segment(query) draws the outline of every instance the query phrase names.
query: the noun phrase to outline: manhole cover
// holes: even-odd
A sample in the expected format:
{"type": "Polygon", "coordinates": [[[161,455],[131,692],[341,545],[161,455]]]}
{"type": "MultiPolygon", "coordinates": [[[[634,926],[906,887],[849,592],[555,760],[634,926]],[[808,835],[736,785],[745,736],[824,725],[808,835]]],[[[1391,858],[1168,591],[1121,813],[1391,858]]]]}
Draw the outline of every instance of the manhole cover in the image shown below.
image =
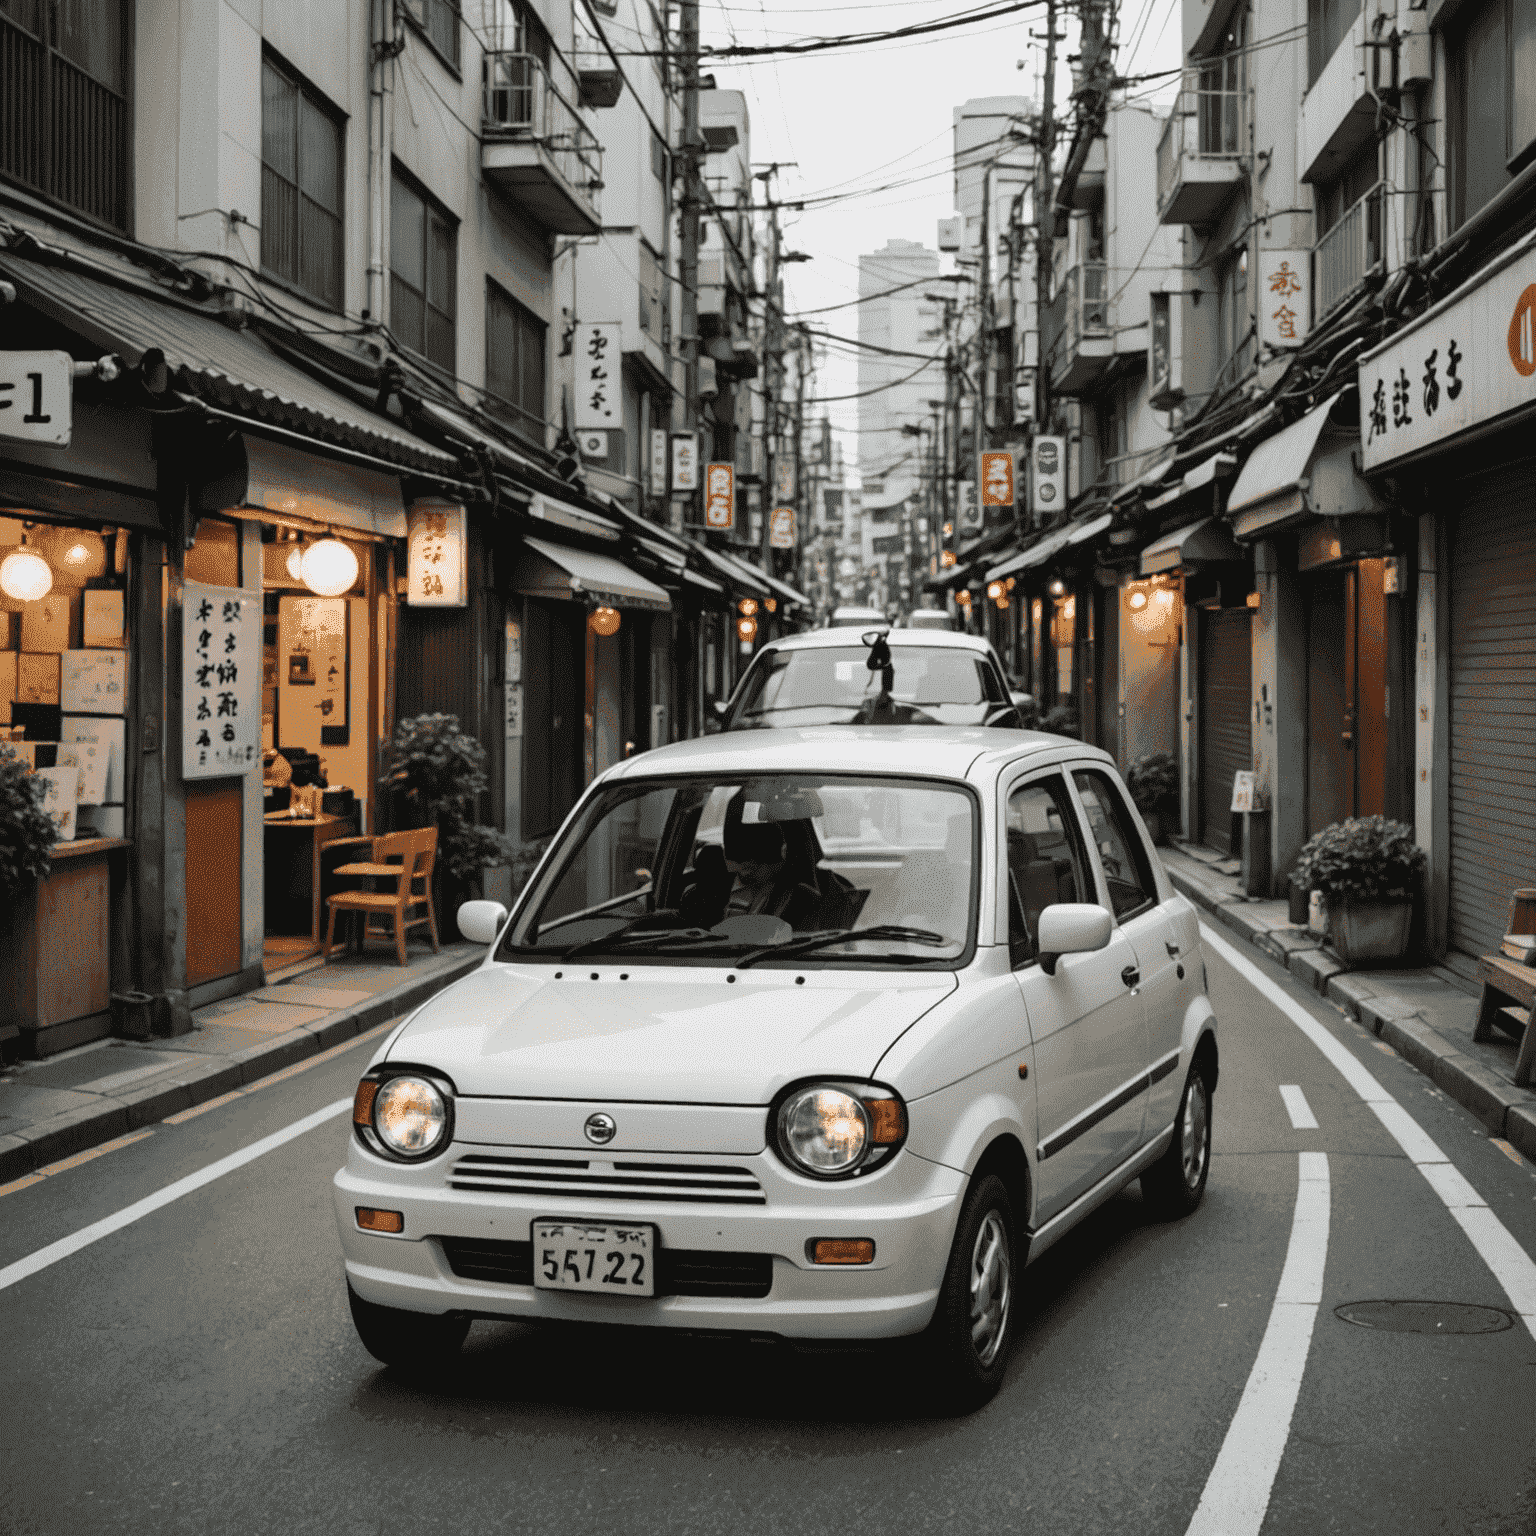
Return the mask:
{"type": "Polygon", "coordinates": [[[1371,1300],[1344,1304],[1334,1309],[1338,1318],[1361,1327],[1384,1331],[1435,1335],[1491,1333],[1508,1329],[1514,1324],[1512,1315],[1498,1308],[1480,1305],[1449,1302],[1400,1300],[1371,1300]]]}

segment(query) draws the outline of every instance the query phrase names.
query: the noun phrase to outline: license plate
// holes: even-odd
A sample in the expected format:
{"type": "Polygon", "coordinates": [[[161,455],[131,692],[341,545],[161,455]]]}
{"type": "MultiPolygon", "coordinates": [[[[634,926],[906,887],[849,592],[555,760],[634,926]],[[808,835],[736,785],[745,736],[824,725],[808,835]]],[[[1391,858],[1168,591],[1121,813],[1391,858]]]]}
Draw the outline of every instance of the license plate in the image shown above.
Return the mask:
{"type": "Polygon", "coordinates": [[[533,1221],[534,1285],[539,1288],[616,1296],[650,1297],[654,1295],[655,1228],[648,1225],[616,1225],[546,1219],[533,1221]]]}

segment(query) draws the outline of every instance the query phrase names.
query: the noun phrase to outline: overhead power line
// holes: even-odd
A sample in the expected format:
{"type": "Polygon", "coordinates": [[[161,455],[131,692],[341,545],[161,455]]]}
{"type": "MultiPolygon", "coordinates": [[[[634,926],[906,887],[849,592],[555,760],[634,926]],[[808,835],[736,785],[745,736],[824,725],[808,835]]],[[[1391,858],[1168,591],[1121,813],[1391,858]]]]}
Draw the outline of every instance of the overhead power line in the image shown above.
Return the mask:
{"type": "Polygon", "coordinates": [[[809,38],[785,44],[733,45],[710,49],[709,56],[717,59],[799,54],[894,41],[986,22],[1039,6],[1044,0],[1013,0],[1013,3],[989,8],[977,8],[930,22],[915,23],[906,27],[885,31],[809,38]]]}

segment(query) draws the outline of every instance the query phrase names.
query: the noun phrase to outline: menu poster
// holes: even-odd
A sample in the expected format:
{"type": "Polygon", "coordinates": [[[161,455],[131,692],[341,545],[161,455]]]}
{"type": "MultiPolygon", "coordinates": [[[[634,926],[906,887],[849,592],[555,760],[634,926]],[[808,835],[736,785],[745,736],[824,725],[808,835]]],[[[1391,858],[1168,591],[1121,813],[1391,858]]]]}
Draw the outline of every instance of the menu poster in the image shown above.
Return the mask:
{"type": "Polygon", "coordinates": [[[89,589],[83,592],[83,644],[88,647],[123,647],[125,643],[124,594],[121,589],[89,589]]]}
{"type": "Polygon", "coordinates": [[[77,766],[66,765],[35,770],[34,777],[42,784],[44,793],[42,808],[54,820],[59,841],[74,841],[76,833],[76,820],[80,772],[77,766]]]}
{"type": "Polygon", "coordinates": [[[183,778],[192,779],[242,774],[260,764],[259,732],[261,711],[260,688],[261,603],[258,595],[189,581],[184,584],[183,617],[183,778]]]}
{"type": "Polygon", "coordinates": [[[17,661],[18,670],[15,702],[26,704],[59,705],[60,700],[60,656],[56,653],[34,653],[20,652],[17,661]]]}
{"type": "Polygon", "coordinates": [[[279,718],[282,745],[317,752],[325,746],[347,746],[350,738],[348,695],[348,601],[344,598],[301,597],[284,594],[279,601],[279,718]]]}
{"type": "Polygon", "coordinates": [[[121,804],[124,798],[123,762],[124,758],[124,720],[65,715],[62,723],[61,740],[74,744],[81,773],[80,800],[82,804],[121,804]]]}
{"type": "Polygon", "coordinates": [[[62,656],[62,678],[59,702],[65,712],[121,715],[125,710],[127,667],[127,653],[121,649],[66,650],[62,656]]]}

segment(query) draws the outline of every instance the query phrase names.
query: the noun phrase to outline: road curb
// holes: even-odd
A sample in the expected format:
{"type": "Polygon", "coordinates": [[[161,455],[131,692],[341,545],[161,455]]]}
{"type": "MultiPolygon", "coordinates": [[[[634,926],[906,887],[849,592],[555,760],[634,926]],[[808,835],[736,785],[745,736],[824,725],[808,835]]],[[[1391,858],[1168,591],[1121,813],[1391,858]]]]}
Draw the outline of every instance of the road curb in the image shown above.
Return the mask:
{"type": "Polygon", "coordinates": [[[167,1080],[163,1079],[103,1098],[101,1104],[74,1109],[0,1137],[0,1184],[8,1183],[48,1165],[245,1086],[341,1043],[412,1009],[480,965],[484,955],[477,952],[434,972],[403,982],[356,1005],[167,1080]]]}
{"type": "Polygon", "coordinates": [[[1463,1053],[1423,1018],[1420,1010],[1405,999],[1376,989],[1369,972],[1353,973],[1317,936],[1299,929],[1275,929],[1257,916],[1244,921],[1243,903],[1217,899],[1179,871],[1167,870],[1174,889],[1215,918],[1225,929],[1242,935],[1301,981],[1346,1011],[1472,1114],[1495,1136],[1501,1137],[1536,1162],[1536,1098],[1463,1053]]]}

